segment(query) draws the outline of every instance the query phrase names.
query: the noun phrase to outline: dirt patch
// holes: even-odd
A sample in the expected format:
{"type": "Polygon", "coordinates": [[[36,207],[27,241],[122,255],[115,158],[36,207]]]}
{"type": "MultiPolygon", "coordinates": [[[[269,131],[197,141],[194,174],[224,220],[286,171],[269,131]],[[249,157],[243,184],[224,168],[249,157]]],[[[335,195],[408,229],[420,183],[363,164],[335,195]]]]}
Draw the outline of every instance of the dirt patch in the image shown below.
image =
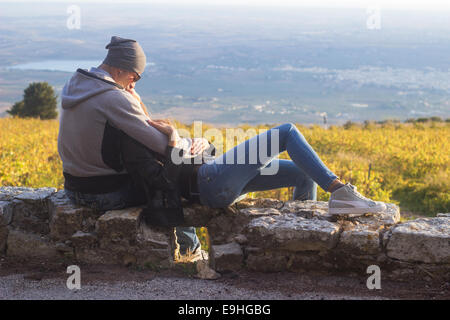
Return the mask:
{"type": "Polygon", "coordinates": [[[320,274],[311,272],[303,274],[293,273],[268,273],[242,272],[238,274],[223,275],[221,280],[231,285],[248,289],[269,290],[276,290],[288,296],[303,292],[324,292],[337,295],[349,295],[360,296],[361,298],[380,297],[391,299],[417,299],[421,300],[440,299],[450,299],[450,282],[433,282],[435,283],[421,281],[413,282],[401,282],[381,280],[381,290],[369,290],[366,285],[367,277],[363,276],[359,277],[340,276],[320,274]]]}
{"type": "MultiPolygon", "coordinates": [[[[221,278],[213,281],[233,290],[241,289],[260,292],[278,292],[289,298],[308,293],[314,297],[314,293],[317,293],[317,299],[325,299],[329,296],[350,296],[363,299],[383,298],[390,299],[416,299],[420,300],[441,299],[450,300],[450,282],[426,282],[422,281],[408,282],[399,282],[382,280],[380,290],[368,290],[366,284],[367,277],[363,275],[359,277],[352,277],[337,275],[332,276],[310,272],[301,274],[297,273],[263,273],[243,271],[223,274],[221,278]]],[[[195,274],[191,271],[195,268],[177,268],[162,270],[141,269],[133,267],[95,265],[81,265],[83,285],[99,282],[110,284],[132,282],[143,282],[160,278],[171,278],[174,282],[178,279],[195,279],[195,274]]],[[[38,262],[13,261],[3,258],[0,262],[0,277],[18,274],[23,274],[24,279],[32,281],[41,281],[45,279],[67,279],[67,264],[50,264],[44,261],[38,262]]]]}

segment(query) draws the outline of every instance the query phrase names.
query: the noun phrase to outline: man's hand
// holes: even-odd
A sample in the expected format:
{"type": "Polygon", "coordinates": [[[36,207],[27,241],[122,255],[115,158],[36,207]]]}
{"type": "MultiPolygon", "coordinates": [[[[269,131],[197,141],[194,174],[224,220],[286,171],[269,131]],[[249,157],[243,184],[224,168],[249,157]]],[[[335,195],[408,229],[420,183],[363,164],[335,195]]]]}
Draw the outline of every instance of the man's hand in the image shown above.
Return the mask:
{"type": "Polygon", "coordinates": [[[199,154],[203,152],[204,150],[208,149],[210,145],[207,139],[203,138],[193,138],[192,140],[192,144],[190,152],[192,153],[190,154],[199,154]]]}

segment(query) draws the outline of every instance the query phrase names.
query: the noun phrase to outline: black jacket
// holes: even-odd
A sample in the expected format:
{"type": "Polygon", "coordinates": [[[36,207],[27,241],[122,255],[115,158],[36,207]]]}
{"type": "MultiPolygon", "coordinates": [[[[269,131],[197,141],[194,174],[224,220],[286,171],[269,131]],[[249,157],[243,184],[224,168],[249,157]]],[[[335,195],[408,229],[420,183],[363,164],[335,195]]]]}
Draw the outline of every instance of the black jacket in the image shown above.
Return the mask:
{"type": "MultiPolygon", "coordinates": [[[[106,123],[105,134],[109,135],[104,141],[102,148],[103,158],[107,165],[119,172],[125,168],[136,187],[145,191],[147,204],[142,213],[145,222],[153,226],[174,227],[184,224],[183,210],[181,202],[182,196],[191,202],[199,203],[197,184],[197,169],[202,164],[195,164],[195,158],[191,159],[190,163],[175,164],[172,160],[171,153],[177,153],[181,157],[183,153],[182,149],[167,146],[165,157],[151,150],[146,147],[120,130],[106,123]]],[[[215,147],[211,144],[210,148],[204,153],[212,157],[215,153],[215,147]]]]}
{"type": "Polygon", "coordinates": [[[173,165],[168,156],[172,148],[168,147],[166,151],[166,157],[161,157],[160,155],[145,147],[135,140],[120,131],[121,137],[120,142],[121,156],[122,164],[130,175],[137,188],[144,189],[147,200],[147,205],[143,210],[142,215],[145,222],[151,225],[170,227],[180,225],[184,223],[183,209],[181,203],[181,194],[178,186],[181,166],[173,165]]]}

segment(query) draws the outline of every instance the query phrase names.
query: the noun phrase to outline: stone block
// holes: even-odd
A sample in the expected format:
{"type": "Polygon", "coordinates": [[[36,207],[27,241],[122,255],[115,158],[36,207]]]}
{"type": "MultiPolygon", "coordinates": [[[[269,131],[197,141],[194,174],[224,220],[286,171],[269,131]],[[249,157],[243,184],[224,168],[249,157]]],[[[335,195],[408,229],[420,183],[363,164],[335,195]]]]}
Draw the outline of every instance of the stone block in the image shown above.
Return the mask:
{"type": "Polygon", "coordinates": [[[0,201],[8,201],[13,200],[16,196],[21,194],[22,193],[28,193],[33,192],[37,189],[25,187],[12,187],[6,186],[8,187],[0,187],[0,201]]]}
{"type": "Polygon", "coordinates": [[[94,248],[98,247],[98,241],[97,236],[93,233],[88,233],[80,231],[78,231],[72,235],[70,239],[71,242],[73,247],[79,249],[94,248]]]}
{"type": "Polygon", "coordinates": [[[297,272],[314,271],[328,269],[334,267],[330,263],[323,259],[317,252],[311,251],[300,251],[302,252],[297,252],[289,255],[285,254],[285,256],[287,259],[287,269],[290,271],[297,272]]]}
{"type": "Polygon", "coordinates": [[[411,261],[428,263],[445,264],[450,263],[450,219],[443,217],[436,217],[434,218],[422,218],[398,224],[385,234],[384,243],[386,243],[386,250],[388,257],[405,261],[411,261]]]}
{"type": "Polygon", "coordinates": [[[211,246],[211,251],[210,251],[212,266],[215,270],[219,272],[230,271],[235,271],[240,270],[243,266],[243,252],[240,245],[235,242],[231,243],[211,246]]]}
{"type": "Polygon", "coordinates": [[[254,208],[248,208],[240,209],[238,213],[249,220],[253,219],[254,218],[266,216],[274,216],[281,215],[281,211],[275,208],[260,208],[256,207],[254,208]]]}
{"type": "Polygon", "coordinates": [[[283,201],[277,200],[279,199],[263,198],[246,198],[234,204],[234,205],[237,209],[254,208],[273,208],[278,209],[282,208],[284,204],[283,201]]]}
{"type": "Polygon", "coordinates": [[[382,228],[374,230],[370,228],[370,226],[362,224],[356,224],[358,225],[351,224],[351,226],[344,228],[340,235],[339,243],[337,247],[338,251],[343,251],[340,253],[345,255],[356,254],[362,254],[375,255],[381,252],[380,237],[380,232],[382,228]]]}
{"type": "Polygon", "coordinates": [[[50,229],[50,235],[52,239],[62,240],[66,240],[70,238],[73,234],[82,229],[82,214],[83,208],[63,207],[55,207],[52,213],[52,218],[49,225],[50,229]]]}
{"type": "Polygon", "coordinates": [[[74,249],[76,261],[89,264],[106,264],[104,265],[120,264],[120,260],[118,262],[113,253],[107,250],[100,249],[98,243],[98,239],[95,233],[92,233],[79,231],[71,236],[70,240],[74,249]]]}
{"type": "Polygon", "coordinates": [[[247,237],[249,241],[249,245],[254,247],[275,248],[279,250],[295,252],[300,251],[319,251],[333,249],[336,245],[338,240],[340,228],[338,224],[324,220],[316,219],[308,219],[291,214],[286,214],[278,216],[272,216],[255,218],[247,225],[247,237]]]}
{"type": "Polygon", "coordinates": [[[50,235],[52,239],[64,241],[70,238],[76,231],[90,232],[94,231],[96,222],[98,217],[101,213],[89,208],[76,205],[71,203],[69,199],[65,195],[64,190],[62,190],[49,197],[48,201],[49,205],[50,225],[49,223],[50,231],[50,235]]]}
{"type": "Polygon", "coordinates": [[[12,207],[9,201],[0,201],[0,255],[4,254],[5,253],[8,234],[9,232],[8,226],[10,223],[12,219],[12,207]]]}
{"type": "Polygon", "coordinates": [[[314,201],[310,200],[302,201],[295,200],[291,201],[286,201],[283,206],[279,211],[284,214],[289,213],[294,214],[301,217],[310,219],[315,218],[322,220],[333,220],[332,216],[328,214],[328,203],[323,201],[314,201]]]}
{"type": "Polygon", "coordinates": [[[194,277],[201,279],[208,280],[214,280],[219,279],[221,275],[211,268],[208,262],[208,260],[200,260],[195,262],[196,269],[197,273],[194,277]]]}
{"type": "Polygon", "coordinates": [[[96,223],[95,232],[96,232],[100,242],[100,247],[110,246],[114,244],[128,246],[136,245],[136,238],[138,230],[142,208],[135,207],[133,208],[128,208],[120,210],[116,210],[108,211],[99,218],[96,223]]]}
{"type": "Polygon", "coordinates": [[[38,234],[42,234],[45,235],[49,233],[49,211],[47,199],[54,193],[56,192],[56,188],[36,188],[38,189],[15,187],[4,187],[0,189],[0,200],[9,200],[12,205],[12,216],[11,227],[38,234]]]}
{"type": "Polygon", "coordinates": [[[58,189],[54,188],[44,187],[46,188],[40,188],[32,189],[29,191],[20,192],[14,196],[14,199],[20,200],[28,202],[32,202],[44,201],[57,191],[57,190],[58,189]]]}
{"type": "Polygon", "coordinates": [[[450,218],[450,213],[437,213],[436,217],[441,217],[445,218],[443,217],[450,218]]]}
{"type": "Polygon", "coordinates": [[[249,208],[237,209],[234,207],[223,208],[223,213],[212,218],[206,226],[208,229],[208,233],[210,237],[210,242],[213,244],[221,244],[233,242],[235,237],[242,233],[244,229],[252,219],[265,216],[277,216],[281,215],[280,211],[275,208],[270,207],[266,208],[249,208]]]}
{"type": "Polygon", "coordinates": [[[119,210],[115,210],[107,212],[99,218],[96,224],[95,236],[96,240],[92,239],[92,235],[87,235],[83,233],[78,233],[71,237],[74,244],[77,258],[86,261],[96,261],[96,263],[113,264],[137,264],[142,266],[149,265],[161,267],[169,267],[173,261],[174,241],[174,228],[162,228],[150,227],[141,222],[140,216],[142,208],[136,207],[119,210]]]}
{"type": "Polygon", "coordinates": [[[56,261],[60,260],[63,255],[60,249],[46,237],[21,230],[17,230],[11,229],[9,232],[7,242],[7,256],[12,257],[46,259],[56,261]]]}
{"type": "Polygon", "coordinates": [[[173,263],[175,247],[176,247],[175,239],[174,228],[166,228],[150,227],[141,222],[136,238],[137,245],[134,254],[136,258],[136,264],[144,266],[149,264],[152,265],[157,265],[161,267],[169,267],[173,263]]]}
{"type": "Polygon", "coordinates": [[[288,270],[289,254],[285,252],[273,251],[257,252],[257,250],[252,250],[247,253],[247,257],[245,262],[248,270],[262,272],[277,272],[284,271],[288,270]]]}

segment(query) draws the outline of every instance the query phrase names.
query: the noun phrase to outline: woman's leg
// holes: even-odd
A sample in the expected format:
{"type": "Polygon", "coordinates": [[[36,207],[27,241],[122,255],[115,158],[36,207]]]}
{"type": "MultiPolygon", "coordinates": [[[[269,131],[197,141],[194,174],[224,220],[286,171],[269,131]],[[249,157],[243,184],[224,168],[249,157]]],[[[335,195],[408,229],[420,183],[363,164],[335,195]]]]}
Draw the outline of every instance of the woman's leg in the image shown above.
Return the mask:
{"type": "Polygon", "coordinates": [[[277,174],[280,162],[271,162],[280,152],[287,151],[293,162],[301,171],[305,173],[323,189],[327,191],[332,182],[337,179],[336,175],[328,169],[297,128],[291,122],[271,129],[250,139],[228,151],[211,162],[200,167],[198,177],[200,197],[203,204],[213,207],[224,207],[232,203],[240,194],[246,185],[256,177],[260,175],[273,175],[273,178],[267,178],[273,183],[267,189],[276,183],[280,186],[286,186],[277,174]]]}
{"type": "Polygon", "coordinates": [[[317,200],[317,184],[292,161],[280,159],[273,159],[268,166],[273,165],[278,166],[278,172],[274,175],[257,175],[251,180],[248,183],[241,192],[241,195],[249,192],[262,191],[287,187],[294,187],[293,194],[293,200],[317,200]]]}

